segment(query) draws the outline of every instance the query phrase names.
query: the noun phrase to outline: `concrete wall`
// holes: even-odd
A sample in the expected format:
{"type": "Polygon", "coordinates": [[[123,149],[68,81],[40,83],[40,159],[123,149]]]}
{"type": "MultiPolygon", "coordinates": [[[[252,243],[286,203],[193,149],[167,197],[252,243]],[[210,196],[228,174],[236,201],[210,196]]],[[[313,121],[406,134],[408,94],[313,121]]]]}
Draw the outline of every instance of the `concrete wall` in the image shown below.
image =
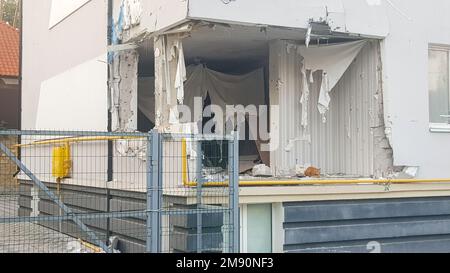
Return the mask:
{"type": "Polygon", "coordinates": [[[319,252],[323,253],[346,252],[366,253],[373,252],[389,253],[440,252],[448,253],[450,249],[450,213],[450,197],[434,198],[413,198],[374,200],[289,203],[284,203],[285,219],[284,217],[285,244],[284,248],[286,252],[299,253],[319,252]]]}
{"type": "Polygon", "coordinates": [[[23,13],[23,51],[22,64],[23,68],[22,115],[22,129],[56,129],[91,130],[107,130],[107,65],[106,61],[107,47],[107,0],[94,0],[90,1],[49,30],[50,16],[52,9],[52,0],[35,1],[31,0],[24,0],[23,13]]]}

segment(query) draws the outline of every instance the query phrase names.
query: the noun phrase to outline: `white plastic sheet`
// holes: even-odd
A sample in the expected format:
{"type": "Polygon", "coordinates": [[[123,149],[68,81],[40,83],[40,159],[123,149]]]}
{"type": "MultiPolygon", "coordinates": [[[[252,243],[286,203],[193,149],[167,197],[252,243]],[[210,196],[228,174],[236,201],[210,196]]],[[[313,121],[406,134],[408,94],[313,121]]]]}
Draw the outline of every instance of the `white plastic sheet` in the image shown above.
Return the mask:
{"type": "Polygon", "coordinates": [[[177,99],[178,103],[182,104],[184,100],[184,83],[187,79],[187,76],[185,60],[183,46],[181,40],[178,40],[175,46],[177,54],[173,53],[174,55],[178,55],[177,65],[177,69],[175,81],[175,87],[177,91],[177,99]]]}
{"type": "Polygon", "coordinates": [[[309,80],[308,80],[307,74],[306,67],[303,63],[301,72],[302,76],[302,83],[303,81],[302,88],[302,94],[300,102],[302,105],[302,115],[301,124],[305,129],[308,125],[308,115],[310,91],[308,81],[312,81],[312,75],[309,80]]]}
{"type": "MultiPolygon", "coordinates": [[[[311,72],[310,75],[317,71],[322,71],[322,82],[320,90],[320,94],[318,104],[318,109],[326,122],[325,116],[329,109],[331,98],[329,94],[339,81],[353,61],[365,45],[366,41],[357,41],[353,42],[331,45],[311,46],[307,47],[305,46],[289,44],[287,50],[292,50],[295,46],[297,49],[297,53],[303,57],[303,65],[305,69],[311,72]]],[[[305,101],[309,94],[308,84],[304,84],[302,92],[303,92],[302,101],[303,108],[302,113],[307,115],[307,104],[305,101]]],[[[302,120],[302,124],[305,128],[307,124],[307,120],[302,120]]],[[[306,79],[306,72],[302,72],[303,75],[303,79],[306,79]]],[[[309,79],[310,83],[313,80],[309,79]]]]}

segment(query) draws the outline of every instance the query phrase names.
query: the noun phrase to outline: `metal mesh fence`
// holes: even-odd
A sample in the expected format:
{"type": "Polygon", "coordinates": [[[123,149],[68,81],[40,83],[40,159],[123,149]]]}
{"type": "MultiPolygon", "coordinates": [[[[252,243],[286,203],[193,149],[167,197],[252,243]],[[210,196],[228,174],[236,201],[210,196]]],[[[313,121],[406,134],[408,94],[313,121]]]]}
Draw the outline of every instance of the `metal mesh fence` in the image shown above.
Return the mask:
{"type": "Polygon", "coordinates": [[[235,243],[233,239],[233,227],[238,225],[233,216],[233,207],[238,194],[235,190],[233,181],[237,181],[235,177],[235,153],[234,138],[219,138],[211,136],[204,136],[200,137],[176,135],[161,135],[161,168],[163,196],[162,206],[164,213],[161,225],[162,235],[161,248],[162,252],[197,252],[202,253],[233,252],[235,243]]]}
{"type": "Polygon", "coordinates": [[[231,138],[208,140],[204,137],[164,135],[153,133],[137,133],[0,131],[0,253],[73,253],[118,252],[134,253],[149,252],[234,252],[238,243],[233,241],[237,216],[237,183],[233,143],[237,143],[231,138]]]}

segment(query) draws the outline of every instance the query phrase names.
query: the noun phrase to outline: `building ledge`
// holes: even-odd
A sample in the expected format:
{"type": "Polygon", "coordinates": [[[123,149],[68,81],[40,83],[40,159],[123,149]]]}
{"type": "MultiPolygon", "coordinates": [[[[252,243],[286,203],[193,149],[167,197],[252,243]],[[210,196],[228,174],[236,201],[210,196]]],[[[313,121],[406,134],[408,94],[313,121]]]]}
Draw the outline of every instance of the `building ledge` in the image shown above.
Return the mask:
{"type": "Polygon", "coordinates": [[[302,186],[280,187],[244,187],[240,189],[240,203],[246,204],[253,203],[271,203],[290,202],[313,201],[350,200],[396,198],[429,197],[450,196],[450,183],[418,183],[416,184],[402,184],[380,185],[371,184],[363,185],[322,185],[302,186]]]}
{"type": "MultiPolygon", "coordinates": [[[[384,184],[370,184],[322,185],[275,186],[240,187],[239,192],[241,204],[251,204],[315,201],[357,200],[366,199],[404,198],[423,197],[433,197],[450,196],[450,183],[444,182],[428,183],[384,184]]],[[[67,185],[82,187],[103,188],[107,189],[132,192],[146,192],[146,183],[114,182],[102,182],[86,181],[74,179],[67,179],[62,184],[67,185]]],[[[185,204],[196,204],[197,193],[195,188],[188,188],[180,185],[179,187],[169,188],[164,190],[165,195],[172,198],[183,199],[185,204]]],[[[204,202],[208,204],[228,203],[227,197],[228,191],[227,187],[208,187],[203,189],[204,202]]],[[[31,181],[23,175],[19,175],[18,179],[24,181],[31,181]]],[[[53,180],[47,183],[55,183],[53,180]]]]}

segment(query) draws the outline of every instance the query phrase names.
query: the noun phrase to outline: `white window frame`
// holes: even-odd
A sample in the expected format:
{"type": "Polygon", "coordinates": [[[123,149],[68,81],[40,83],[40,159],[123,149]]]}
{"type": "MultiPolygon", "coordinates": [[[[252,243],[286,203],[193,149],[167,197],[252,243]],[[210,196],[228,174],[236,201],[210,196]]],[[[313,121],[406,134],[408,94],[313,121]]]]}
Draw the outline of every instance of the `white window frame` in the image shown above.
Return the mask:
{"type": "MultiPolygon", "coordinates": [[[[432,123],[430,120],[430,132],[435,133],[450,133],[450,119],[449,117],[449,122],[448,124],[442,123],[432,123]]],[[[449,69],[449,79],[450,77],[450,45],[448,45],[430,44],[428,50],[428,54],[430,50],[436,50],[447,51],[449,60],[448,59],[449,69]]],[[[449,81],[449,94],[450,92],[450,79],[449,81]]],[[[430,90],[428,90],[428,94],[430,94],[430,90]]],[[[449,96],[450,98],[450,93],[449,96]]]]}

